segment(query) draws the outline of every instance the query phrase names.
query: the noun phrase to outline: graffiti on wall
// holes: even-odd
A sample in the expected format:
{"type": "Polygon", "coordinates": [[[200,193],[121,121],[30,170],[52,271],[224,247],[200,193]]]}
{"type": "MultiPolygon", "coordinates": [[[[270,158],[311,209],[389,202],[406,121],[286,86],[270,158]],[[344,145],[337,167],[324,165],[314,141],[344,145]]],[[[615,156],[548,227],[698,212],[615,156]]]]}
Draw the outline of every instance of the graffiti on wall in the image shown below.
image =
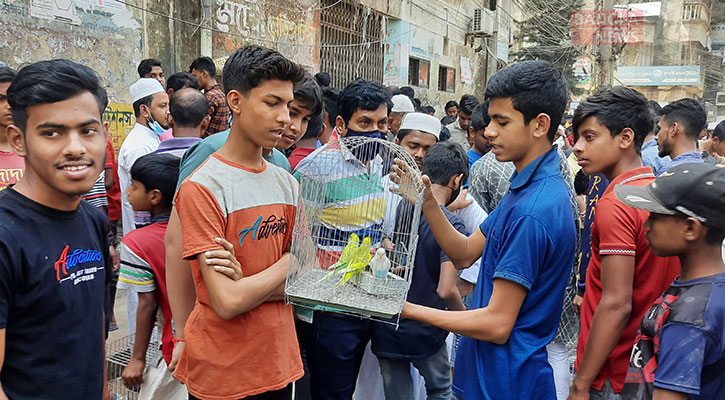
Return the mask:
{"type": "Polygon", "coordinates": [[[278,8],[272,0],[216,0],[216,10],[214,14],[215,28],[222,32],[213,33],[214,51],[214,58],[225,58],[236,49],[256,40],[267,47],[273,47],[289,58],[304,65],[314,65],[319,63],[319,50],[314,46],[319,18],[316,14],[305,12],[301,9],[296,11],[289,9],[291,3],[285,3],[287,8],[278,8]]]}
{"type": "Polygon", "coordinates": [[[135,119],[132,106],[127,104],[119,103],[109,103],[104,112],[103,118],[109,125],[109,132],[114,149],[117,155],[123,141],[135,124],[135,119]]]}

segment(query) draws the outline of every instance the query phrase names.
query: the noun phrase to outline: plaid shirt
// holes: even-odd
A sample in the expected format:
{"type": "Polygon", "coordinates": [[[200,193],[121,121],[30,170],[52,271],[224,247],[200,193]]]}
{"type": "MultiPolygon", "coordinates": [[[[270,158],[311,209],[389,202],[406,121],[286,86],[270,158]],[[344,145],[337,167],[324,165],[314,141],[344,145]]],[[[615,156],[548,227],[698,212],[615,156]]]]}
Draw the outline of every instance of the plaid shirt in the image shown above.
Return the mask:
{"type": "Polygon", "coordinates": [[[218,132],[224,131],[230,128],[230,121],[231,113],[227,103],[226,98],[219,84],[218,84],[207,90],[206,89],[205,95],[210,105],[209,110],[209,115],[211,116],[211,120],[205,133],[205,137],[218,132]]]}

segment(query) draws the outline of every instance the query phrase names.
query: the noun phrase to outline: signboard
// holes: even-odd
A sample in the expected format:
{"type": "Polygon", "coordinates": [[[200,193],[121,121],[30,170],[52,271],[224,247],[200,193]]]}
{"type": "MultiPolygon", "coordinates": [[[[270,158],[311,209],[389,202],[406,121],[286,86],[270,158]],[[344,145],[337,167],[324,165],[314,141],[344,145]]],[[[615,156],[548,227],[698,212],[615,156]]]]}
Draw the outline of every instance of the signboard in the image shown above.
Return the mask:
{"type": "Polygon", "coordinates": [[[644,14],[642,10],[622,9],[618,10],[573,10],[571,16],[571,44],[576,45],[599,45],[642,44],[644,39],[644,14]]]}
{"type": "Polygon", "coordinates": [[[713,24],[710,28],[710,37],[712,45],[725,45],[725,24],[713,24]]]}
{"type": "Polygon", "coordinates": [[[508,43],[504,43],[499,41],[497,43],[497,50],[496,54],[497,58],[505,63],[508,63],[509,59],[509,47],[508,43]]]}
{"type": "Polygon", "coordinates": [[[573,75],[577,78],[579,82],[589,82],[593,66],[591,60],[586,57],[578,57],[573,65],[573,75]]]}
{"type": "Polygon", "coordinates": [[[122,143],[135,124],[135,119],[132,105],[120,103],[109,103],[104,112],[103,120],[109,124],[108,128],[112,143],[117,156],[122,143]]]}
{"type": "Polygon", "coordinates": [[[471,65],[471,60],[465,57],[460,57],[461,81],[465,84],[471,84],[473,77],[473,73],[471,65]]]}
{"type": "Polygon", "coordinates": [[[700,66],[653,66],[651,67],[618,67],[616,73],[617,81],[623,85],[628,86],[699,86],[700,82],[700,66]]]}

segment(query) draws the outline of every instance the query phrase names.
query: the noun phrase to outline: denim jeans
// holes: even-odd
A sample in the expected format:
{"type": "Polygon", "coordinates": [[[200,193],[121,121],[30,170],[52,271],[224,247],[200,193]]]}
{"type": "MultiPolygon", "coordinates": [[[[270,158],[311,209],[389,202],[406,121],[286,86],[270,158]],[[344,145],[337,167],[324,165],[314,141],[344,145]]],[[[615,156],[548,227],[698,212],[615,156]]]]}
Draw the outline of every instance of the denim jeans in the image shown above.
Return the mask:
{"type": "Polygon", "coordinates": [[[597,390],[590,387],[590,400],[621,400],[620,394],[615,393],[610,381],[606,380],[601,390],[597,390]]]}
{"type": "Polygon", "coordinates": [[[450,367],[447,349],[444,344],[438,352],[427,358],[415,360],[401,360],[378,357],[383,379],[383,384],[386,400],[413,400],[413,385],[410,366],[411,362],[425,380],[427,396],[428,400],[448,400],[452,398],[450,367]]]}
{"type": "Polygon", "coordinates": [[[313,399],[336,400],[348,400],[352,398],[365,349],[371,337],[371,320],[329,312],[315,312],[313,320],[314,349],[315,359],[308,364],[311,374],[311,390],[313,399]]]}

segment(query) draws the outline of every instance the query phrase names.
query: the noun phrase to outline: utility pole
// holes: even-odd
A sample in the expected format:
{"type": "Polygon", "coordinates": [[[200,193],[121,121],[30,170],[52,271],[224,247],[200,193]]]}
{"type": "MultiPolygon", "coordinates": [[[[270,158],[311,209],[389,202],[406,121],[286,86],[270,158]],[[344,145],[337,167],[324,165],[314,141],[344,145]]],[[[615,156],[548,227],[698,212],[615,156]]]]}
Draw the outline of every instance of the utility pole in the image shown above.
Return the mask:
{"type": "MultiPolygon", "coordinates": [[[[611,41],[614,36],[612,31],[613,27],[603,24],[600,28],[600,39],[602,42],[600,45],[600,57],[599,61],[600,65],[600,86],[605,87],[611,87],[612,85],[614,64],[613,59],[612,45],[611,41]]],[[[613,11],[613,0],[604,0],[602,10],[606,13],[613,11]]],[[[610,19],[605,16],[605,20],[607,21],[610,19]]]]}

